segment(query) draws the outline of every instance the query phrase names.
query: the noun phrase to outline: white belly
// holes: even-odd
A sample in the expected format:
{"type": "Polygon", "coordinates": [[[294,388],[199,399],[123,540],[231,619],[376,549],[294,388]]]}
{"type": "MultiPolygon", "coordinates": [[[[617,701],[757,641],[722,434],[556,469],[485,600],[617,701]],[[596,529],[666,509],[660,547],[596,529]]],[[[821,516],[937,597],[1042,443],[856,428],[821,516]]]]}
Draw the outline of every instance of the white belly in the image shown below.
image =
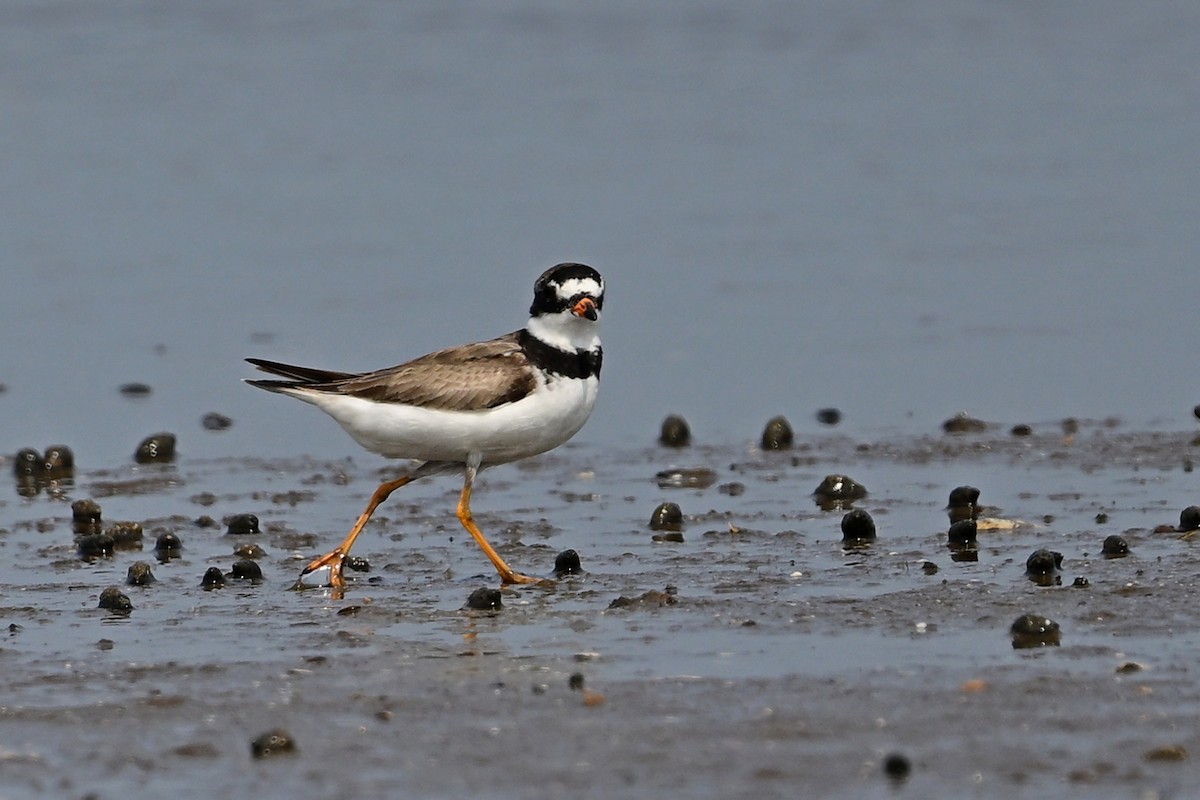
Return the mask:
{"type": "Polygon", "coordinates": [[[335,394],[299,391],[288,393],[316,405],[336,420],[362,447],[386,457],[434,461],[464,462],[469,453],[480,452],[484,464],[499,464],[535,455],[554,448],[571,438],[586,422],[595,403],[598,389],[598,378],[585,379],[556,378],[541,384],[535,392],[519,401],[483,411],[451,411],[381,403],[335,394]]]}

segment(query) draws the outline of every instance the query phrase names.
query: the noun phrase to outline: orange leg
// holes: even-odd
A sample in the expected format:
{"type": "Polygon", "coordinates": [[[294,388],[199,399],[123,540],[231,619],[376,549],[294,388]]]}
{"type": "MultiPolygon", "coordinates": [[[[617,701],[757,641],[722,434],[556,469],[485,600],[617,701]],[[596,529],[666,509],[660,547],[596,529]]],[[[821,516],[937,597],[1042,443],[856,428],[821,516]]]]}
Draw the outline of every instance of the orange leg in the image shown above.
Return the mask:
{"type": "Polygon", "coordinates": [[[367,505],[348,534],[339,546],[332,551],[310,562],[301,573],[301,577],[324,567],[330,567],[330,585],[339,592],[346,586],[342,572],[344,562],[352,546],[378,506],[384,502],[393,491],[413,481],[418,475],[411,474],[381,484],[372,495],[367,505]]]}
{"type": "Polygon", "coordinates": [[[525,583],[537,583],[543,580],[514,572],[489,543],[474,521],[470,506],[470,501],[474,478],[477,471],[477,467],[467,463],[464,485],[457,508],[458,519],[465,529],[469,532],[499,573],[502,584],[525,583]]]}

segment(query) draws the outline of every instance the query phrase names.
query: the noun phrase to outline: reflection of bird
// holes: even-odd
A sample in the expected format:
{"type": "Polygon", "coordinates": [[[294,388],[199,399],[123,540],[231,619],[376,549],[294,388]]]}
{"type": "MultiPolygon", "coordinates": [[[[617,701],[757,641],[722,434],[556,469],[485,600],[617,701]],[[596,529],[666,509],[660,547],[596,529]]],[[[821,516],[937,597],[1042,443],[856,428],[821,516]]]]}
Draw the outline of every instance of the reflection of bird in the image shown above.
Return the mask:
{"type": "Polygon", "coordinates": [[[421,461],[410,473],[380,485],[342,543],[335,550],[310,562],[301,575],[328,567],[332,587],[345,587],[342,571],[348,552],[377,507],[396,489],[420,478],[461,470],[464,481],[456,516],[496,568],[504,584],[537,580],[513,571],[487,541],[473,520],[469,502],[478,470],[552,450],[573,436],[587,420],[596,400],[602,356],[598,327],[605,285],[598,272],[583,264],[563,263],[548,270],[535,281],[530,317],[525,328],[498,338],[437,351],[396,367],[360,374],[334,372],[247,358],[257,368],[290,380],[248,380],[249,384],[310,402],[334,418],[363,447],[386,457],[421,461]]]}

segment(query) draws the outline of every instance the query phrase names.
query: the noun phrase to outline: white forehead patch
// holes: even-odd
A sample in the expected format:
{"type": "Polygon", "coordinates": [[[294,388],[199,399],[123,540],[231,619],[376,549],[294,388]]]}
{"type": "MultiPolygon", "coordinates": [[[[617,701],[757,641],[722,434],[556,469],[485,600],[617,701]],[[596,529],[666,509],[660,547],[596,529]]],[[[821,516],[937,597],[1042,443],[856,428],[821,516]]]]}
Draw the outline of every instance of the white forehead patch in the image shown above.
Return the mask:
{"type": "Polygon", "coordinates": [[[586,294],[596,298],[602,297],[604,290],[603,279],[599,282],[590,278],[573,278],[555,286],[558,299],[566,301],[580,294],[586,294]]]}

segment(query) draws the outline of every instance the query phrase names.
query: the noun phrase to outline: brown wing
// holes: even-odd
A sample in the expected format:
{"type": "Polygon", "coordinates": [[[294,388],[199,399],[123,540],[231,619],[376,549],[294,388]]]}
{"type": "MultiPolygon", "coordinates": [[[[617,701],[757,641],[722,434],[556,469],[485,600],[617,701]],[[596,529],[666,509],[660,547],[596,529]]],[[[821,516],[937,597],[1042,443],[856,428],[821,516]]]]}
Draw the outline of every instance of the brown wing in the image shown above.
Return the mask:
{"type": "Polygon", "coordinates": [[[483,410],[519,400],[529,394],[536,386],[536,380],[514,333],[492,340],[441,350],[391,368],[319,382],[301,384],[306,388],[339,393],[379,402],[404,404],[427,408],[451,410],[483,410]]]}

